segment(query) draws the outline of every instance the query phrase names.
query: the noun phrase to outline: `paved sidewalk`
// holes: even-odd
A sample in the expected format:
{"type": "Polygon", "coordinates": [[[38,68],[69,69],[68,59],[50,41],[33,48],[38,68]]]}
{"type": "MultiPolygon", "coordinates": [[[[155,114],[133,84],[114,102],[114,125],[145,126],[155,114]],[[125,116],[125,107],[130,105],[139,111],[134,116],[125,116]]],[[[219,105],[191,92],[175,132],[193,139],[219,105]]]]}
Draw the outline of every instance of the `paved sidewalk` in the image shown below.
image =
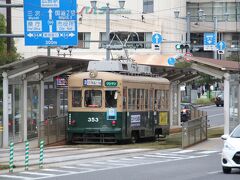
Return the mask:
{"type": "Polygon", "coordinates": [[[186,149],[201,150],[208,150],[217,151],[221,151],[223,147],[224,142],[220,137],[218,138],[209,138],[208,140],[201,143],[195,145],[188,148],[186,149]]]}

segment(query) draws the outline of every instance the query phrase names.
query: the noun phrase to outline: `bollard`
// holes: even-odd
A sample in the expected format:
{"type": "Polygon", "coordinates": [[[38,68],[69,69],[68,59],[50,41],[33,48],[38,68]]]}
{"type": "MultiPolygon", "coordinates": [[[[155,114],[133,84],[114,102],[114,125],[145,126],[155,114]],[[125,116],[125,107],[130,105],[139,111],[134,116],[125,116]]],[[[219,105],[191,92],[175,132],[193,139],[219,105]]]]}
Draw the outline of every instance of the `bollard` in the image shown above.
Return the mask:
{"type": "Polygon", "coordinates": [[[9,167],[9,172],[12,173],[13,171],[13,165],[14,151],[14,144],[12,141],[10,144],[10,154],[9,167]]]}
{"type": "Polygon", "coordinates": [[[43,154],[44,142],[42,139],[40,142],[40,156],[39,167],[42,168],[43,166],[43,161],[44,155],[43,154]]]}
{"type": "Polygon", "coordinates": [[[25,170],[28,170],[29,166],[29,142],[27,141],[25,141],[25,170]]]}

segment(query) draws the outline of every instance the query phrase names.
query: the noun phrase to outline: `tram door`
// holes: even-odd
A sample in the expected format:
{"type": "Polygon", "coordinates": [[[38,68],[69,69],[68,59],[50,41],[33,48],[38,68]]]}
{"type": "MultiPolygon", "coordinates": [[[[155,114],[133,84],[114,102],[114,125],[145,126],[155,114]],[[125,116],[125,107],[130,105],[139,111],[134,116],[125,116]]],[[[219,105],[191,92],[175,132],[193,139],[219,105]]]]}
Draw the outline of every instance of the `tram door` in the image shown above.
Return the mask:
{"type": "Polygon", "coordinates": [[[126,137],[128,137],[128,125],[127,110],[127,87],[124,87],[123,90],[123,108],[122,119],[124,124],[125,136],[126,137]]]}

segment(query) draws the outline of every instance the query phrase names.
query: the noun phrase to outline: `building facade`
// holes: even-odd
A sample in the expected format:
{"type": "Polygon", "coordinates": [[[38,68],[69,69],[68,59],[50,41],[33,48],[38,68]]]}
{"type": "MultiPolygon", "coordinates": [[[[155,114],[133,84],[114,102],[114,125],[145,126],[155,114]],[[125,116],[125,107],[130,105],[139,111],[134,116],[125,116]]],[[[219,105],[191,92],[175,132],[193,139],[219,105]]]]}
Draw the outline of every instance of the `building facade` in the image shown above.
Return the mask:
{"type": "Polygon", "coordinates": [[[239,56],[240,46],[240,0],[203,0],[199,1],[195,0],[187,0],[187,12],[190,12],[191,18],[191,45],[196,51],[192,53],[197,56],[200,56],[214,58],[214,51],[204,51],[203,45],[204,33],[217,31],[217,41],[223,41],[226,43],[227,47],[222,55],[218,53],[218,59],[238,60],[239,56]],[[204,13],[206,15],[201,18],[199,17],[198,12],[201,9],[204,13]],[[215,17],[216,19],[214,23],[215,17]]]}
{"type": "MultiPolygon", "coordinates": [[[[181,53],[175,49],[175,45],[180,42],[185,42],[186,38],[186,12],[190,12],[190,16],[191,25],[190,29],[191,33],[191,48],[194,56],[214,57],[214,51],[204,51],[204,32],[214,32],[214,25],[218,35],[217,41],[226,41],[227,47],[223,55],[217,55],[218,59],[234,59],[238,56],[240,33],[239,35],[240,23],[240,0],[203,0],[199,1],[195,0],[171,0],[167,1],[151,0],[126,0],[124,9],[111,10],[110,23],[111,38],[115,40],[111,45],[119,45],[127,40],[128,44],[128,54],[162,54],[162,59],[166,59],[173,54],[181,53]],[[156,49],[152,44],[152,35],[156,32],[160,33],[163,38],[163,43],[156,49]],[[174,16],[174,10],[180,10],[180,18],[176,19],[174,16]],[[197,11],[203,10],[205,16],[200,18],[197,11]],[[214,23],[214,17],[218,20],[214,23]],[[130,43],[138,41],[140,43],[130,43]],[[228,14],[227,19],[224,15],[228,14]]],[[[96,9],[91,8],[90,0],[77,0],[78,8],[78,45],[74,46],[71,50],[72,57],[77,57],[95,59],[105,59],[105,49],[106,43],[104,43],[106,35],[106,10],[103,10],[108,2],[111,8],[119,8],[118,0],[98,0],[96,9]]],[[[24,46],[24,39],[16,38],[15,42],[18,52],[25,58],[37,55],[47,55],[46,47],[24,46]]],[[[24,30],[23,17],[23,9],[17,8],[12,10],[12,23],[13,33],[19,34],[23,34],[24,30]]],[[[70,55],[68,50],[61,49],[57,52],[57,47],[51,47],[51,55],[70,55]]],[[[112,51],[113,56],[120,56],[124,55],[123,51],[112,51]]]]}
{"type": "MultiPolygon", "coordinates": [[[[111,39],[114,38],[112,45],[119,45],[122,43],[127,42],[128,52],[129,55],[134,54],[160,54],[165,56],[165,60],[170,54],[176,54],[175,44],[178,42],[183,41],[185,37],[185,21],[180,21],[174,18],[174,9],[179,8],[183,13],[183,15],[186,14],[186,0],[171,0],[167,1],[149,0],[127,0],[123,9],[111,10],[110,23],[111,39]],[[152,34],[156,32],[160,33],[163,37],[163,41],[158,49],[152,46],[152,34]]],[[[105,49],[106,43],[104,43],[106,35],[106,10],[105,12],[106,3],[108,3],[111,9],[119,7],[117,0],[99,0],[97,3],[97,9],[92,8],[89,0],[78,0],[78,40],[79,38],[78,45],[73,47],[71,50],[72,57],[94,59],[105,59],[105,49]]],[[[47,53],[46,47],[26,46],[24,44],[24,39],[17,38],[15,42],[19,53],[25,58],[40,54],[45,56],[47,53]]],[[[19,9],[13,9],[12,19],[13,18],[12,24],[13,33],[19,34],[23,34],[24,30],[23,17],[23,9],[17,8],[19,9]]],[[[113,56],[124,56],[123,50],[112,51],[113,56]]],[[[57,55],[57,47],[51,47],[51,55],[57,55]]],[[[59,53],[61,56],[64,52],[66,56],[69,54],[69,50],[60,49],[59,53]]]]}

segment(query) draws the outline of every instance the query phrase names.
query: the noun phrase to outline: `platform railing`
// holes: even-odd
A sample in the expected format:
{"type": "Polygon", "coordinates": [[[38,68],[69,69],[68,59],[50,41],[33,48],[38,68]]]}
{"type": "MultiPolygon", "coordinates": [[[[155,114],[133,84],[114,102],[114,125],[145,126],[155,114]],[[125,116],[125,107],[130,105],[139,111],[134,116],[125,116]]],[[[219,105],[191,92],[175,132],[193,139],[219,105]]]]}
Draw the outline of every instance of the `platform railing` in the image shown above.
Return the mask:
{"type": "Polygon", "coordinates": [[[44,121],[40,123],[39,137],[39,141],[44,140],[46,145],[57,144],[55,143],[64,142],[66,139],[66,125],[67,117],[65,116],[61,117],[49,117],[44,121]]]}
{"type": "Polygon", "coordinates": [[[182,123],[182,148],[185,148],[201,142],[207,140],[207,129],[208,125],[207,114],[208,113],[197,110],[193,110],[195,111],[191,112],[191,119],[187,121],[182,123]]]}

